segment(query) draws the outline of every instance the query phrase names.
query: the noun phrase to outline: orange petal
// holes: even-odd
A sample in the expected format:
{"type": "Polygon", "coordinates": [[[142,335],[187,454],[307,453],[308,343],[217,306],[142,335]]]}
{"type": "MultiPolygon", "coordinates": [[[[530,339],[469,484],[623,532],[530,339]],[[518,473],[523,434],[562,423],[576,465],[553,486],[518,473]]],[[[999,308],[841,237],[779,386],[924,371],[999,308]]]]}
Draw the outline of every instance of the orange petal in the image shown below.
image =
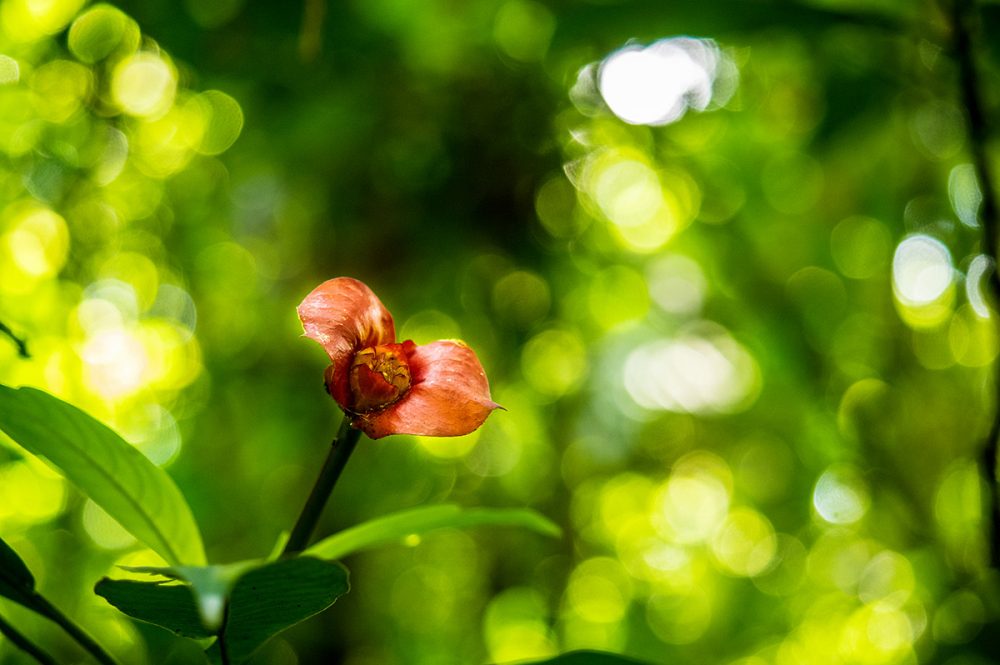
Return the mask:
{"type": "Polygon", "coordinates": [[[374,293],[363,282],[347,277],[340,277],[326,281],[318,286],[302,301],[297,310],[307,337],[315,340],[323,346],[332,361],[332,371],[327,372],[327,387],[334,399],[344,408],[349,408],[351,399],[348,381],[348,373],[355,353],[364,347],[393,343],[395,339],[394,323],[391,315],[374,293]]]}
{"type": "Polygon", "coordinates": [[[412,380],[410,389],[400,400],[381,411],[357,416],[353,424],[374,439],[393,434],[406,434],[432,436],[457,436],[467,434],[478,428],[493,410],[501,407],[491,400],[487,378],[475,353],[463,343],[454,341],[438,341],[424,346],[416,346],[409,357],[412,380]]]}

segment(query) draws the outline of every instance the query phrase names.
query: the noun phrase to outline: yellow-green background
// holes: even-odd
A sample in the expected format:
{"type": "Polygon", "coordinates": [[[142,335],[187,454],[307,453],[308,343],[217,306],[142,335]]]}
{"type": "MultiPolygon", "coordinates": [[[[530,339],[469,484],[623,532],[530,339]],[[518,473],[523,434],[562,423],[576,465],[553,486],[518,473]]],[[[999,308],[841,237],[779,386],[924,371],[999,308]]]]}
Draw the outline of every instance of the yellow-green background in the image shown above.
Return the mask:
{"type": "MultiPolygon", "coordinates": [[[[294,307],[321,280],[347,274],[367,282],[393,312],[402,339],[462,338],[478,351],[502,411],[470,436],[448,441],[395,436],[359,446],[320,526],[323,533],[402,508],[444,501],[473,505],[534,507],[565,527],[561,541],[510,530],[448,531],[347,559],[354,587],[331,610],[271,642],[256,663],[390,665],[504,662],[585,647],[627,653],[657,663],[780,665],[819,663],[986,665],[998,654],[996,584],[986,572],[978,457],[993,403],[989,374],[998,343],[982,303],[976,190],[945,11],[931,0],[698,1],[366,0],[123,2],[119,9],[72,0],[3,0],[0,9],[0,301],[0,320],[29,341],[30,361],[0,338],[0,382],[40,386],[106,420],[177,480],[203,529],[212,561],[265,556],[298,512],[340,417],[322,388],[324,352],[301,334],[294,307]],[[578,72],[634,39],[641,45],[680,34],[716,40],[728,98],[661,128],[624,124],[578,83],[578,72]]],[[[156,560],[44,465],[5,443],[0,448],[0,534],[26,559],[45,593],[127,663],[187,662],[192,644],[127,620],[89,591],[118,565],[156,560]]],[[[65,662],[84,662],[81,652],[50,627],[3,600],[0,612],[65,662]]],[[[988,110],[996,110],[998,6],[984,1],[981,57],[988,110]]],[[[26,662],[0,639],[0,663],[26,662]]]]}

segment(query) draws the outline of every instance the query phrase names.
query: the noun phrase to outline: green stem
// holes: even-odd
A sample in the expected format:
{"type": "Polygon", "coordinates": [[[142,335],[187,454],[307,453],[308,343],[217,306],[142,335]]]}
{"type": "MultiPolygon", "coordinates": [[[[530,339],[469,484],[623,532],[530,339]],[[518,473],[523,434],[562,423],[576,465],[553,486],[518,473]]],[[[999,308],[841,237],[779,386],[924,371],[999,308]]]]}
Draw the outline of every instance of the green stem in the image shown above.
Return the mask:
{"type": "Polygon", "coordinates": [[[32,657],[39,663],[43,665],[57,665],[56,661],[27,638],[0,616],[0,633],[8,639],[12,644],[32,657]]]}
{"type": "Polygon", "coordinates": [[[349,417],[345,416],[337,436],[332,442],[330,451],[313,488],[284,548],[281,556],[289,556],[302,551],[307,547],[329,497],[360,437],[361,432],[351,426],[349,417]]]}
{"type": "Polygon", "coordinates": [[[18,350],[18,353],[21,357],[26,359],[31,357],[28,351],[27,344],[25,340],[15,335],[13,331],[8,326],[2,322],[0,322],[0,332],[10,338],[10,340],[14,343],[18,350]]]}
{"type": "Polygon", "coordinates": [[[36,594],[36,601],[38,608],[44,615],[58,625],[102,665],[118,665],[117,661],[109,654],[81,628],[43,597],[36,594]]]}

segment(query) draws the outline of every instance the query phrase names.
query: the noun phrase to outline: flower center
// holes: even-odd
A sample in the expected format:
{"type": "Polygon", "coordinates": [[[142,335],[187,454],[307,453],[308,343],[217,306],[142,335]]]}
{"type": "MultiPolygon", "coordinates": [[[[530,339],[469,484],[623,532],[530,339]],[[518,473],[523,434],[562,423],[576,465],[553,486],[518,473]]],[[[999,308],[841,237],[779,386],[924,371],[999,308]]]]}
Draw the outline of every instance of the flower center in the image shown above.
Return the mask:
{"type": "Polygon", "coordinates": [[[410,368],[401,344],[389,344],[364,348],[355,355],[349,374],[349,385],[352,397],[352,409],[358,413],[371,412],[385,407],[399,400],[409,388],[411,381],[410,368]]]}

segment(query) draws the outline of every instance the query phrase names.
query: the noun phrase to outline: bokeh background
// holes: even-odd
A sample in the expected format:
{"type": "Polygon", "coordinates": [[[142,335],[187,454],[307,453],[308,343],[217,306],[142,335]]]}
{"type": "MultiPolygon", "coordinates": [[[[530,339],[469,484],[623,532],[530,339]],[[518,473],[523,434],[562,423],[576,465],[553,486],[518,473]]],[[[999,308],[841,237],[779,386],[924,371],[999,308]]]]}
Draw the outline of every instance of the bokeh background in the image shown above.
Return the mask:
{"type": "MultiPolygon", "coordinates": [[[[922,0],[599,1],[477,0],[123,1],[115,7],[72,0],[2,0],[0,15],[0,320],[29,341],[30,360],[0,338],[0,381],[43,387],[103,418],[176,479],[191,502],[215,563],[266,555],[295,519],[340,418],[321,386],[326,355],[301,334],[294,307],[318,282],[342,274],[367,281],[394,314],[403,339],[463,338],[480,353],[501,411],[467,438],[432,439],[398,436],[360,445],[321,525],[322,534],[402,508],[438,502],[535,508],[565,527],[561,541],[512,530],[445,531],[347,559],[354,589],[330,610],[269,643],[255,663],[393,665],[507,662],[587,647],[625,653],[656,663],[775,665],[818,663],[986,665],[999,654],[997,580],[988,573],[979,457],[994,406],[990,371],[999,347],[983,294],[980,201],[951,43],[948,4],[922,0]]],[[[155,563],[154,557],[46,467],[7,442],[0,444],[0,534],[26,559],[47,594],[127,663],[190,663],[194,644],[122,617],[89,590],[118,564],[155,563]]],[[[983,28],[977,50],[989,112],[996,117],[1000,4],[981,2],[983,28]]],[[[0,612],[68,663],[85,658],[53,628],[1,600],[0,612]]],[[[0,663],[26,662],[0,639],[0,663]]]]}

